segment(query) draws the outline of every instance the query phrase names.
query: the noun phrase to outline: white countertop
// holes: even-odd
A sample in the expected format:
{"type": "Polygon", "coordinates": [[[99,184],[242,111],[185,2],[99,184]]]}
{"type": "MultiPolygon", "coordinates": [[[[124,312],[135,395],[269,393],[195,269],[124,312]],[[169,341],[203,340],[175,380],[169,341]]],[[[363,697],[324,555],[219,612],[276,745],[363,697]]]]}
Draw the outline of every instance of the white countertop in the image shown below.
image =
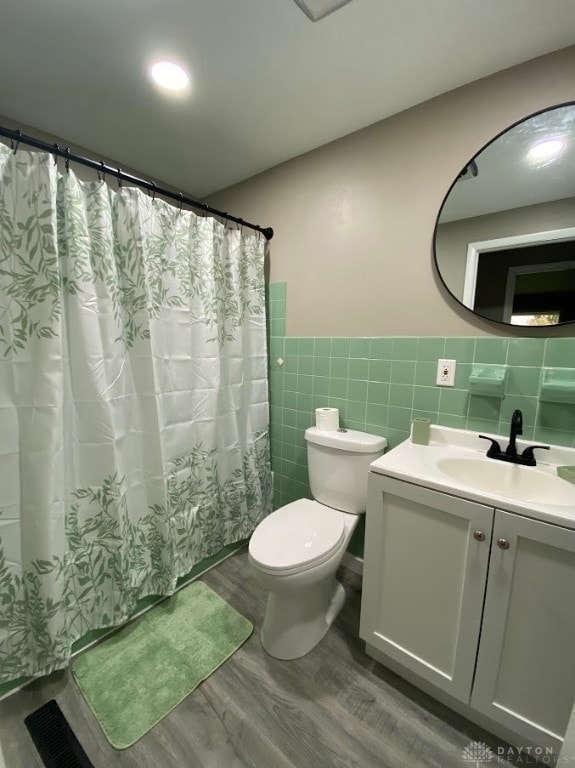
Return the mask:
{"type": "MultiPolygon", "coordinates": [[[[429,446],[416,445],[408,439],[369,465],[372,472],[519,514],[569,528],[575,529],[575,484],[557,477],[557,465],[575,466],[575,449],[551,446],[549,451],[535,451],[537,467],[520,466],[485,457],[490,443],[478,437],[478,433],[432,425],[429,446]],[[503,472],[529,481],[529,485],[536,485],[539,480],[544,483],[549,481],[544,475],[552,477],[552,482],[559,489],[562,500],[562,504],[550,504],[538,499],[525,500],[506,493],[506,489],[498,488],[495,479],[493,488],[477,487],[442,471],[439,466],[444,460],[455,458],[487,463],[481,467],[486,474],[494,464],[493,476],[503,472]]],[[[488,434],[500,442],[503,451],[507,447],[508,436],[488,434]]],[[[517,439],[518,453],[535,442],[517,439]]]]}

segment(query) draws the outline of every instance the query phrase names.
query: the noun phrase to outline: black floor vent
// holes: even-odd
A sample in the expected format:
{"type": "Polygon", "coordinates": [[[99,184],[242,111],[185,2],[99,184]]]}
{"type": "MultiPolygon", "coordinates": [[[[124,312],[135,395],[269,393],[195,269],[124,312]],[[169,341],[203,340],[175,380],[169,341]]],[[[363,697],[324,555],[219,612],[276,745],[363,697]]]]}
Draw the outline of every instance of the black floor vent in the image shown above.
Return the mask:
{"type": "Polygon", "coordinates": [[[94,768],[55,700],[51,700],[24,719],[25,724],[30,734],[46,768],[94,768]]]}

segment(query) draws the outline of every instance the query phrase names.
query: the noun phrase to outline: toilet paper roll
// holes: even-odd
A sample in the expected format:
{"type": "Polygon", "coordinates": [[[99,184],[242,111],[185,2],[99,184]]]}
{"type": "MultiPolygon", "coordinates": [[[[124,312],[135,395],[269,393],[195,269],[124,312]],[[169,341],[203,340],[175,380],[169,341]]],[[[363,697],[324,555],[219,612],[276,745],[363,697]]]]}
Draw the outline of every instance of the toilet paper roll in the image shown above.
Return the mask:
{"type": "Polygon", "coordinates": [[[316,427],[323,431],[337,431],[339,428],[339,410],[336,408],[325,407],[323,408],[317,408],[315,412],[316,416],[316,427]]]}

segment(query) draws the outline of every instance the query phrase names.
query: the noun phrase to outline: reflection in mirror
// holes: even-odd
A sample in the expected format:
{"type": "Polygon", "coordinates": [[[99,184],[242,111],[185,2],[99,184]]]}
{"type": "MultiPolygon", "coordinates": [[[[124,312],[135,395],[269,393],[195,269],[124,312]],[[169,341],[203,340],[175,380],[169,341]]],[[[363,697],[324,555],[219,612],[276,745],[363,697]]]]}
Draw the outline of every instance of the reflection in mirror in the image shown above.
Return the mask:
{"type": "Polygon", "coordinates": [[[436,266],[443,282],[452,295],[465,306],[484,318],[516,325],[552,325],[575,321],[575,105],[571,104],[549,109],[530,117],[506,131],[484,148],[468,165],[454,183],[445,199],[437,221],[434,244],[436,266]]]}

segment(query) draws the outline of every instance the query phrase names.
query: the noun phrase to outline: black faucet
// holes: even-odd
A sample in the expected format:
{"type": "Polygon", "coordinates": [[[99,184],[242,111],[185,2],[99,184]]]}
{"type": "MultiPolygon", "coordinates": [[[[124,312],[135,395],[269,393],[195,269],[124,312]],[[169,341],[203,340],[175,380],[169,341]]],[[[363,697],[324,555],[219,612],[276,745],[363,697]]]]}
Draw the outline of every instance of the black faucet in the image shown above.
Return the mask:
{"type": "Polygon", "coordinates": [[[509,443],[503,452],[497,440],[483,435],[478,435],[482,439],[490,440],[491,445],[487,452],[487,457],[503,461],[529,466],[536,466],[536,461],[534,455],[534,449],[541,449],[549,450],[549,446],[543,445],[535,445],[526,447],[522,453],[518,455],[516,444],[516,436],[522,434],[522,412],[517,409],[512,413],[509,443]]]}
{"type": "Polygon", "coordinates": [[[517,435],[522,435],[523,431],[522,412],[517,409],[512,413],[510,432],[510,437],[508,445],[506,449],[505,454],[511,458],[517,457],[516,439],[517,435]]]}

